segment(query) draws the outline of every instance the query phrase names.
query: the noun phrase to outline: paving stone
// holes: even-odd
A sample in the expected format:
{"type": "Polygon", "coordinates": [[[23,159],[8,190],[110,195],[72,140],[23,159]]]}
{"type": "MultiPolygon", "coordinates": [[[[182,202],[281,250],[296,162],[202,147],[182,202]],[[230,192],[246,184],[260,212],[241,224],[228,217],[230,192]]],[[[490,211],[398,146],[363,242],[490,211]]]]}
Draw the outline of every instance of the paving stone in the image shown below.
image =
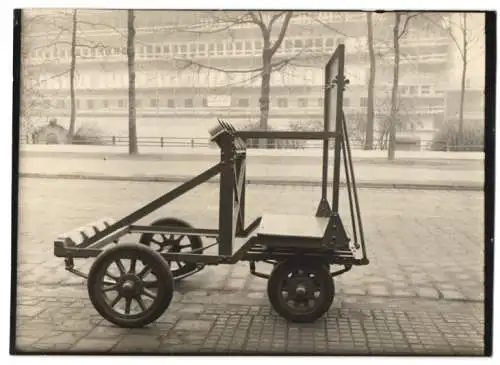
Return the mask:
{"type": "Polygon", "coordinates": [[[175,325],[174,329],[177,330],[189,330],[204,331],[208,331],[213,323],[211,321],[193,320],[181,320],[175,325]]]}
{"type": "Polygon", "coordinates": [[[438,299],[439,297],[439,292],[434,288],[422,287],[418,287],[417,290],[418,296],[424,298],[438,299]]]}
{"type": "Polygon", "coordinates": [[[465,297],[461,292],[453,290],[444,290],[440,292],[444,298],[450,300],[465,300],[465,297]]]}

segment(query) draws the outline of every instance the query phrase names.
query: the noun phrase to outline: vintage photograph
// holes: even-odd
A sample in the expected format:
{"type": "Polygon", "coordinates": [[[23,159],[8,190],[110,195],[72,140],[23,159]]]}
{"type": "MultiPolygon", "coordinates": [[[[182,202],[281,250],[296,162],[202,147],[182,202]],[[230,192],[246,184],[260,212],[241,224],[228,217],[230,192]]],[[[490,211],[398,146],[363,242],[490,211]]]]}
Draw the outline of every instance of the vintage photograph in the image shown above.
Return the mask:
{"type": "Polygon", "coordinates": [[[262,354],[484,356],[487,334],[485,255],[489,242],[485,237],[485,164],[487,13],[481,12],[383,11],[151,10],[31,9],[16,12],[15,21],[19,30],[19,112],[13,126],[19,130],[19,164],[15,309],[11,350],[17,353],[70,354],[262,354]]]}

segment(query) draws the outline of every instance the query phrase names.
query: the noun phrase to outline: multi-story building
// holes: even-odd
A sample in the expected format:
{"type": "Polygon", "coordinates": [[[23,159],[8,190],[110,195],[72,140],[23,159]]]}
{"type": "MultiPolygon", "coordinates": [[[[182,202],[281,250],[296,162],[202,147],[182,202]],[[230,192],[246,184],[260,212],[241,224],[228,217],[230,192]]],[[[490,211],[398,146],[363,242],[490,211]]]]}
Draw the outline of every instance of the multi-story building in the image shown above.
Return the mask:
{"type": "MultiPolygon", "coordinates": [[[[235,13],[230,13],[231,23],[214,23],[215,14],[208,12],[168,12],[136,11],[136,85],[137,129],[140,137],[159,136],[204,137],[218,116],[226,118],[238,126],[259,121],[260,72],[263,42],[261,30],[256,24],[246,23],[235,13]]],[[[269,125],[274,128],[288,128],[291,123],[321,123],[323,115],[324,64],[339,43],[346,43],[346,71],[350,84],[345,95],[344,106],[348,118],[363,118],[366,110],[368,68],[366,13],[317,12],[297,15],[292,18],[283,42],[273,58],[273,63],[283,62],[283,67],[272,72],[269,125]]],[[[97,125],[105,135],[126,136],[128,132],[128,81],[126,47],[126,11],[78,11],[76,78],[77,127],[86,122],[97,125]]],[[[400,115],[405,125],[400,135],[405,134],[429,142],[434,132],[446,118],[447,97],[456,91],[448,85],[450,70],[457,67],[448,31],[442,26],[444,15],[428,13],[426,17],[414,18],[405,36],[401,38],[400,93],[400,115]]],[[[40,103],[31,104],[33,109],[22,114],[37,115],[42,122],[54,117],[64,126],[68,125],[70,112],[69,81],[71,14],[52,22],[56,30],[47,33],[47,25],[33,25],[25,36],[25,63],[30,75],[25,77],[25,88],[38,90],[25,98],[40,98],[40,103]]],[[[376,97],[377,128],[381,129],[388,114],[393,71],[392,28],[394,20],[392,14],[375,14],[374,19],[377,60],[376,97]]],[[[273,24],[272,40],[276,39],[283,17],[273,24]]]]}

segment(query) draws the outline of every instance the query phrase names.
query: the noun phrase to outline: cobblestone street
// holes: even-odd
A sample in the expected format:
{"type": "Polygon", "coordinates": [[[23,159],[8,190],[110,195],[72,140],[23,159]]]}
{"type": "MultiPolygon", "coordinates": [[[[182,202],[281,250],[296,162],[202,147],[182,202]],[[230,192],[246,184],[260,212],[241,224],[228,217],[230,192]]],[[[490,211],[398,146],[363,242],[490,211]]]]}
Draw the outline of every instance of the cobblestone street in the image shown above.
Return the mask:
{"type": "MultiPolygon", "coordinates": [[[[20,349],[147,351],[278,351],[385,353],[391,351],[402,353],[478,353],[482,352],[483,248],[483,194],[479,192],[401,190],[359,190],[370,265],[356,268],[336,280],[336,299],[327,317],[312,325],[289,325],[272,312],[265,294],[265,280],[251,276],[246,265],[210,267],[178,284],[173,304],[159,321],[147,329],[130,331],[115,328],[100,318],[88,300],[84,281],[64,271],[63,260],[53,257],[53,240],[58,234],[104,216],[120,218],[172,188],[176,184],[32,179],[21,179],[19,203],[18,288],[18,344],[20,349]]],[[[312,187],[285,187],[249,185],[247,199],[247,221],[263,213],[314,214],[319,196],[319,189],[312,187]]],[[[217,184],[201,186],[145,219],[144,224],[160,217],[173,216],[186,220],[198,228],[215,228],[217,224],[217,184]]],[[[343,194],[340,208],[347,227],[349,222],[347,197],[343,194]]]]}

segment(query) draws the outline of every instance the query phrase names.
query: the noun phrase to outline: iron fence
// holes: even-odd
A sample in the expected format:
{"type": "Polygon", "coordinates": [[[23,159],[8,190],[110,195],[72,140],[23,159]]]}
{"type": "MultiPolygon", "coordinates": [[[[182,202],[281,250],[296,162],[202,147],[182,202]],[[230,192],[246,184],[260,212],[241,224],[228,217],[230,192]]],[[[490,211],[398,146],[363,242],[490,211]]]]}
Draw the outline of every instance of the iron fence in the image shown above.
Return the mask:
{"type": "MultiPolygon", "coordinates": [[[[156,137],[137,137],[137,146],[165,148],[174,147],[184,148],[217,147],[209,142],[208,138],[197,138],[162,136],[156,137]]],[[[396,144],[396,149],[401,150],[456,151],[484,151],[484,145],[469,145],[459,146],[450,144],[446,141],[432,140],[418,140],[416,141],[403,141],[396,144]]],[[[72,141],[73,145],[115,146],[128,146],[130,139],[126,136],[104,136],[100,137],[81,139],[77,138],[72,141]]],[[[272,142],[267,144],[267,149],[317,149],[322,148],[322,141],[284,141],[288,143],[280,144],[272,142]]],[[[29,135],[20,135],[20,144],[47,144],[44,142],[37,143],[29,135]]],[[[364,140],[355,139],[349,142],[353,149],[364,149],[364,140]]],[[[382,144],[374,140],[373,150],[387,150],[386,143],[382,144]]],[[[259,145],[255,140],[248,144],[248,148],[257,148],[259,145]]]]}

